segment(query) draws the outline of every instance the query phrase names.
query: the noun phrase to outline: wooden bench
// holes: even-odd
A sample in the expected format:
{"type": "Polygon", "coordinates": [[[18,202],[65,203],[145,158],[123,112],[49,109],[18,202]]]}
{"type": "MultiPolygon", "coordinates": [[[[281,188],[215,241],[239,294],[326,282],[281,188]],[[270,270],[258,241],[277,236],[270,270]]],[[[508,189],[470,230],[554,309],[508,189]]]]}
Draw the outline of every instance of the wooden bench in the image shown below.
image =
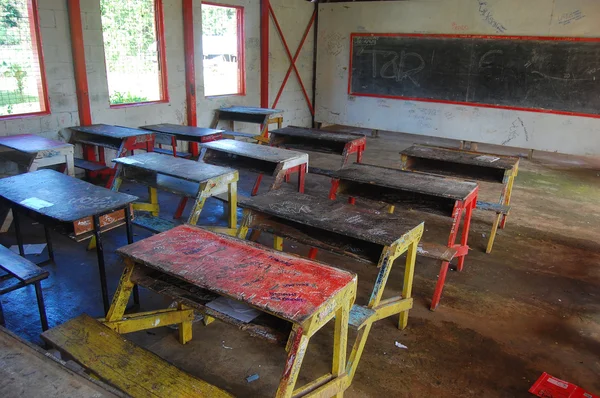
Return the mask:
{"type": "Polygon", "coordinates": [[[515,178],[518,174],[519,158],[501,155],[422,145],[416,145],[401,151],[402,168],[406,170],[438,174],[453,177],[502,184],[503,188],[498,202],[494,203],[478,201],[477,209],[496,212],[496,217],[487,244],[486,253],[491,253],[498,228],[504,228],[510,209],[510,202],[515,178]]]}
{"type": "MultiPolygon", "coordinates": [[[[191,198],[195,200],[194,206],[187,220],[189,224],[195,225],[198,221],[206,199],[215,195],[224,193],[228,195],[229,229],[219,229],[223,232],[234,234],[237,229],[237,182],[239,178],[238,172],[232,169],[155,153],[151,152],[112,160],[118,165],[112,189],[114,191],[118,191],[123,180],[135,182],[149,187],[149,203],[134,203],[134,210],[150,212],[154,218],[159,216],[159,207],[156,189],[173,193],[184,198],[191,198]]],[[[150,230],[159,225],[161,229],[168,226],[167,220],[159,220],[159,223],[151,222],[150,230]]],[[[146,226],[150,220],[146,217],[134,222],[141,226],[146,226]]],[[[176,212],[176,217],[180,215],[179,208],[176,212]]]]}
{"type": "Polygon", "coordinates": [[[98,162],[93,161],[89,161],[81,158],[75,158],[74,161],[74,166],[77,168],[83,169],[83,170],[91,172],[100,172],[105,170],[109,167],[105,165],[98,162]]]}
{"type": "Polygon", "coordinates": [[[216,318],[237,326],[255,336],[278,342],[287,343],[287,358],[277,393],[277,397],[306,396],[333,396],[344,391],[350,385],[346,365],[346,350],[349,314],[356,295],[356,274],[266,248],[262,246],[188,225],[183,225],[119,249],[117,253],[124,258],[125,269],[104,324],[112,329],[125,333],[178,323],[180,343],[185,343],[192,338],[193,308],[205,314],[207,319],[216,318]],[[297,390],[295,385],[311,336],[335,318],[332,371],[297,390]],[[125,315],[125,308],[132,289],[136,283],[178,301],[178,308],[125,315]],[[245,323],[218,309],[212,302],[218,297],[244,304],[259,311],[259,315],[245,323]]]}
{"type": "MultiPolygon", "coordinates": [[[[48,325],[41,284],[41,281],[48,278],[49,272],[42,269],[36,265],[5,247],[0,244],[0,270],[4,271],[5,275],[0,275],[0,281],[5,281],[11,279],[16,279],[17,283],[11,284],[8,286],[0,285],[0,296],[13,291],[34,284],[42,329],[47,331],[48,325]]],[[[1,302],[0,303],[0,325],[5,325],[1,302]]]]}
{"type": "MultiPolygon", "coordinates": [[[[253,231],[253,239],[257,238],[255,231],[267,232],[275,236],[274,247],[279,250],[283,249],[283,238],[287,238],[312,247],[307,256],[312,259],[316,257],[317,248],[376,265],[381,269],[373,290],[373,298],[379,291],[383,292],[388,274],[395,259],[404,253],[407,244],[423,233],[421,225],[424,217],[420,213],[405,211],[401,211],[391,215],[314,196],[281,190],[276,190],[252,198],[240,197],[240,207],[244,207],[244,214],[237,237],[246,238],[249,229],[253,231]]],[[[424,257],[441,261],[444,268],[456,255],[458,250],[428,240],[426,235],[422,240],[417,239],[418,244],[416,253],[424,257]]],[[[412,277],[406,278],[402,298],[387,300],[388,306],[397,305],[404,299],[409,299],[412,285],[412,277]]],[[[440,272],[432,301],[441,296],[446,273],[440,272]]],[[[401,314],[400,329],[406,327],[408,314],[407,310],[398,312],[401,314]]],[[[383,312],[388,316],[395,314],[383,305],[377,315],[383,312]]],[[[411,275],[413,264],[406,264],[405,275],[411,275]]],[[[369,303],[369,307],[377,307],[378,303],[369,303]]]]}
{"type": "MultiPolygon", "coordinates": [[[[356,197],[389,205],[389,210],[392,214],[396,208],[419,211],[447,217],[451,222],[447,247],[457,250],[457,270],[462,271],[465,259],[469,252],[468,239],[472,212],[475,207],[478,193],[478,185],[473,182],[462,181],[451,178],[423,173],[417,173],[377,166],[356,163],[351,166],[333,172],[332,185],[330,192],[330,199],[335,199],[340,194],[350,196],[350,203],[354,203],[356,197]],[[462,231],[459,243],[457,241],[463,213],[462,231]]],[[[440,276],[438,280],[432,301],[431,310],[435,309],[439,303],[445,278],[450,264],[444,261],[441,267],[440,276]]]]}
{"type": "Polygon", "coordinates": [[[82,366],[93,375],[133,397],[233,397],[229,393],[186,373],[157,356],[125,339],[119,334],[92,318],[84,314],[50,330],[43,333],[42,338],[48,343],[82,366]]]}

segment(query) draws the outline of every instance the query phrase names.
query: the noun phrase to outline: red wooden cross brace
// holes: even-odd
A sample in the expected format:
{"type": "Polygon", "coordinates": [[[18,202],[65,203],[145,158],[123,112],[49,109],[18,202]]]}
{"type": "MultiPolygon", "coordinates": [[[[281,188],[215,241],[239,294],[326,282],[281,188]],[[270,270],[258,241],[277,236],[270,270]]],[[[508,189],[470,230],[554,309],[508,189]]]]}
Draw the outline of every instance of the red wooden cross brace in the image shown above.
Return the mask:
{"type": "Polygon", "coordinates": [[[290,65],[275,99],[272,108],[275,108],[281,96],[292,70],[293,69],[297,77],[308,107],[312,115],[314,116],[314,109],[310,100],[299,72],[296,67],[296,63],[309,32],[316,18],[316,10],[314,11],[310,20],[306,28],[299,45],[293,58],[273,9],[269,3],[269,10],[273,19],[273,21],[281,39],[285,50],[290,61],[290,65]]]}

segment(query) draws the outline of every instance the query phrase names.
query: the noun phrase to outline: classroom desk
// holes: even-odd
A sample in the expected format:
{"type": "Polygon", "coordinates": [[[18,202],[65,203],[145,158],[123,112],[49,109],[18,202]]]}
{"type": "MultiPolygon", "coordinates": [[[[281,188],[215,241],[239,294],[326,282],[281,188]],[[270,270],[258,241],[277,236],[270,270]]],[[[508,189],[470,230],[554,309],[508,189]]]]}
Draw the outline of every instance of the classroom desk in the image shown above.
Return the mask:
{"type": "Polygon", "coordinates": [[[121,333],[125,333],[178,323],[180,343],[186,343],[192,336],[193,307],[209,317],[213,317],[232,324],[255,335],[274,341],[279,340],[266,324],[279,321],[286,326],[282,341],[287,341],[288,354],[276,397],[309,396],[317,390],[324,396],[333,396],[350,386],[346,370],[346,347],[349,313],[356,295],[356,275],[329,266],[282,253],[231,237],[213,233],[194,226],[183,225],[121,248],[116,252],[125,259],[125,269],[105,322],[107,326],[121,333]],[[335,317],[332,372],[298,389],[294,389],[310,337],[335,317]],[[136,283],[178,301],[178,308],[130,315],[123,319],[125,307],[132,289],[136,283]],[[228,315],[211,308],[208,303],[219,297],[224,297],[260,310],[261,315],[247,323],[234,319],[228,315]]]}
{"type": "Polygon", "coordinates": [[[101,124],[87,126],[79,126],[69,127],[72,131],[71,142],[83,145],[84,161],[77,159],[74,161],[76,166],[87,170],[91,175],[95,175],[99,173],[105,173],[108,175],[107,188],[111,187],[115,172],[115,168],[109,168],[106,163],[105,154],[105,148],[117,151],[117,157],[124,157],[128,152],[132,155],[134,150],[141,149],[152,153],[154,146],[154,133],[139,129],[101,124]]]}
{"type": "MultiPolygon", "coordinates": [[[[478,190],[478,184],[445,177],[361,164],[355,164],[349,167],[333,172],[332,186],[330,192],[330,199],[334,199],[341,194],[385,203],[391,206],[396,206],[445,216],[452,220],[447,246],[456,249],[458,261],[457,268],[461,272],[469,249],[468,238],[472,212],[476,205],[478,190]],[[460,242],[456,243],[463,213],[465,214],[460,242]]],[[[433,301],[437,306],[449,264],[445,263],[442,267],[433,301]]]]}
{"type": "Polygon", "coordinates": [[[211,128],[216,128],[220,121],[229,121],[230,131],[226,131],[224,134],[230,138],[238,137],[251,138],[263,143],[268,143],[268,127],[269,119],[271,116],[283,113],[282,110],[255,107],[237,106],[233,106],[225,108],[221,108],[216,111],[211,128]],[[235,122],[241,122],[261,125],[260,132],[258,135],[235,132],[235,122]]]}
{"type": "MultiPolygon", "coordinates": [[[[339,202],[280,189],[257,196],[241,200],[244,210],[244,216],[238,232],[238,238],[245,239],[249,230],[267,232],[274,235],[274,248],[283,251],[283,238],[289,238],[312,247],[326,250],[377,266],[380,270],[374,282],[370,299],[366,305],[353,305],[350,314],[350,324],[358,330],[351,357],[348,364],[350,381],[354,376],[372,325],[375,321],[399,314],[398,328],[403,329],[407,326],[409,310],[413,307],[412,290],[416,256],[420,239],[424,229],[423,222],[374,212],[339,202]],[[387,281],[395,260],[405,253],[407,254],[403,278],[404,282],[401,295],[382,300],[387,281]]],[[[314,258],[317,250],[311,249],[309,257],[314,258]]]]}
{"type": "MultiPolygon", "coordinates": [[[[494,154],[490,154],[447,148],[419,145],[415,145],[400,152],[402,161],[402,168],[406,170],[426,172],[463,178],[502,184],[503,188],[498,203],[478,202],[477,208],[494,210],[494,205],[509,206],[510,204],[514,181],[518,173],[519,158],[494,154]]],[[[508,212],[503,213],[498,212],[488,242],[486,253],[491,252],[498,227],[505,228],[508,212]]]]}
{"type": "Polygon", "coordinates": [[[78,397],[84,398],[125,397],[121,393],[101,382],[95,380],[82,373],[77,373],[67,368],[64,362],[54,357],[40,348],[20,338],[4,328],[0,326],[0,396],[7,397],[43,397],[47,398],[78,397]]]}
{"type": "Polygon", "coordinates": [[[262,179],[262,174],[274,175],[275,179],[270,189],[275,189],[280,187],[285,177],[298,171],[298,192],[304,192],[305,175],[308,167],[308,155],[304,153],[228,139],[201,144],[201,151],[199,160],[207,163],[260,173],[251,194],[256,195],[262,179]]]}
{"type": "MultiPolygon", "coordinates": [[[[131,218],[130,204],[139,198],[135,196],[111,191],[52,170],[40,170],[33,172],[14,176],[3,179],[0,185],[0,203],[13,209],[16,236],[20,254],[24,257],[23,240],[19,222],[20,214],[24,214],[44,226],[50,260],[55,260],[50,235],[50,228],[78,242],[95,237],[102,295],[105,311],[108,311],[109,304],[104,255],[101,233],[125,224],[128,242],[133,242],[133,236],[130,222],[131,218]]],[[[136,294],[135,301],[140,302],[136,294]]]]}
{"type": "MultiPolygon", "coordinates": [[[[52,140],[32,134],[10,136],[0,137],[0,158],[14,162],[26,172],[30,172],[35,171],[39,168],[56,165],[64,165],[66,173],[71,176],[74,176],[74,152],[73,145],[59,141],[52,140]]],[[[8,211],[0,228],[1,233],[7,232],[13,220],[12,212],[8,211]]]]}
{"type": "MultiPolygon", "coordinates": [[[[146,130],[152,131],[156,133],[155,140],[155,144],[160,144],[171,145],[173,156],[188,157],[198,158],[199,152],[197,144],[222,139],[223,130],[180,125],[165,123],[167,124],[161,124],[142,126],[140,128],[146,130]],[[181,154],[177,152],[177,141],[185,141],[190,143],[189,153],[181,154]]],[[[154,148],[154,152],[165,153],[167,152],[161,148],[154,148]]]]}
{"type": "MultiPolygon", "coordinates": [[[[284,128],[270,131],[270,145],[278,147],[283,147],[303,151],[312,151],[324,153],[328,153],[340,155],[342,159],[341,167],[343,168],[347,163],[350,155],[356,153],[357,157],[357,163],[361,163],[363,153],[366,147],[366,136],[362,134],[336,132],[323,130],[290,126],[284,128]]],[[[311,169],[310,172],[316,172],[311,169]]]]}
{"type": "MultiPolygon", "coordinates": [[[[133,209],[151,212],[153,217],[158,217],[159,211],[156,189],[167,191],[183,197],[195,199],[195,203],[187,222],[193,225],[197,223],[206,199],[212,196],[226,193],[228,197],[229,213],[229,229],[219,229],[223,232],[235,233],[237,229],[237,182],[239,178],[237,171],[232,169],[151,152],[112,160],[118,165],[112,189],[114,191],[118,191],[123,180],[136,182],[149,187],[149,197],[150,203],[133,203],[133,209]]],[[[156,232],[161,230],[151,218],[136,216],[134,223],[156,232]]]]}

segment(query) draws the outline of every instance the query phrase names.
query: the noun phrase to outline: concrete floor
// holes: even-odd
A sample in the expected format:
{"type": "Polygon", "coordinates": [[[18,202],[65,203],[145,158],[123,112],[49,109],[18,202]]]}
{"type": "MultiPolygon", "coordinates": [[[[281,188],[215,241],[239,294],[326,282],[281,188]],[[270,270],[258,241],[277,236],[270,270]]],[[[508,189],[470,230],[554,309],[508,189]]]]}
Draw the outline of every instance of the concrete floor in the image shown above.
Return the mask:
{"type": "MultiPolygon", "coordinates": [[[[543,371],[577,384],[597,394],[600,390],[600,247],[597,239],[600,222],[600,166],[596,160],[549,154],[537,154],[533,161],[522,160],[513,198],[513,210],[506,229],[500,231],[492,255],[484,253],[492,215],[475,211],[470,240],[471,250],[462,273],[450,272],[441,304],[437,312],[429,312],[428,306],[439,267],[436,262],[419,259],[414,285],[415,307],[411,312],[407,329],[401,332],[395,328],[396,318],[379,321],[373,328],[354,381],[346,397],[404,396],[409,397],[529,397],[528,389],[543,371]],[[396,341],[406,345],[408,349],[395,348],[396,341]]],[[[129,338],[187,371],[239,396],[273,396],[285,359],[284,350],[252,337],[228,325],[217,322],[206,327],[196,323],[194,339],[185,346],[178,345],[174,330],[163,328],[131,334],[129,338]],[[245,377],[258,373],[260,380],[247,384],[245,377]]],[[[46,266],[52,276],[43,283],[50,326],[57,325],[84,312],[94,316],[102,316],[102,310],[95,252],[85,252],[85,244],[77,244],[64,237],[53,234],[57,262],[46,266]]],[[[8,328],[29,340],[42,344],[34,291],[32,287],[2,297],[8,328]]],[[[456,142],[382,132],[379,138],[369,138],[364,162],[399,167],[398,151],[416,141],[456,146],[456,142]]],[[[299,384],[327,372],[332,348],[332,327],[327,327],[312,339],[299,380],[299,384]]],[[[366,301],[377,272],[375,267],[321,252],[319,260],[355,271],[359,276],[359,302],[366,301]]],[[[113,251],[125,243],[125,231],[120,229],[105,234],[109,290],[114,293],[122,268],[113,251]]],[[[199,224],[225,224],[221,203],[209,200],[199,224]]],[[[307,179],[307,193],[325,195],[330,182],[322,176],[310,175],[307,179]]],[[[169,301],[142,289],[143,310],[164,307],[169,301]]],[[[398,261],[388,284],[388,295],[397,294],[401,288],[402,261],[398,261]]],[[[43,243],[43,229],[25,219],[28,243],[43,243]]],[[[311,164],[318,167],[337,167],[340,158],[311,154],[311,164]]],[[[173,214],[177,201],[173,195],[160,193],[163,215],[173,214]]],[[[482,198],[493,199],[499,195],[499,186],[484,184],[482,188],[482,198]]],[[[253,182],[252,175],[243,175],[242,192],[247,194],[253,182]]],[[[306,254],[307,248],[286,241],[286,249],[306,254]]],[[[0,235],[0,244],[15,244],[14,233],[0,235]]],[[[145,190],[127,184],[123,189],[143,197],[145,190]]],[[[480,145],[479,151],[490,150],[519,153],[506,148],[491,148],[480,145]]],[[[135,229],[137,240],[149,235],[145,230],[135,229]]],[[[443,241],[447,231],[431,231],[443,241]]]]}

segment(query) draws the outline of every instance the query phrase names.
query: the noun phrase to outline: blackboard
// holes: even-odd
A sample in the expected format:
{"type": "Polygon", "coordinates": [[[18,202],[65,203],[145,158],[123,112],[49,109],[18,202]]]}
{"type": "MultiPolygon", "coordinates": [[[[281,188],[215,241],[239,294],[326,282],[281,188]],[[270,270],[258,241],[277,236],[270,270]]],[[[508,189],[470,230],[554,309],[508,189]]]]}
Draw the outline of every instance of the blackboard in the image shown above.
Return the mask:
{"type": "Polygon", "coordinates": [[[537,111],[600,117],[600,39],[488,36],[374,34],[352,33],[351,40],[349,94],[353,95],[418,100],[537,111]]]}

